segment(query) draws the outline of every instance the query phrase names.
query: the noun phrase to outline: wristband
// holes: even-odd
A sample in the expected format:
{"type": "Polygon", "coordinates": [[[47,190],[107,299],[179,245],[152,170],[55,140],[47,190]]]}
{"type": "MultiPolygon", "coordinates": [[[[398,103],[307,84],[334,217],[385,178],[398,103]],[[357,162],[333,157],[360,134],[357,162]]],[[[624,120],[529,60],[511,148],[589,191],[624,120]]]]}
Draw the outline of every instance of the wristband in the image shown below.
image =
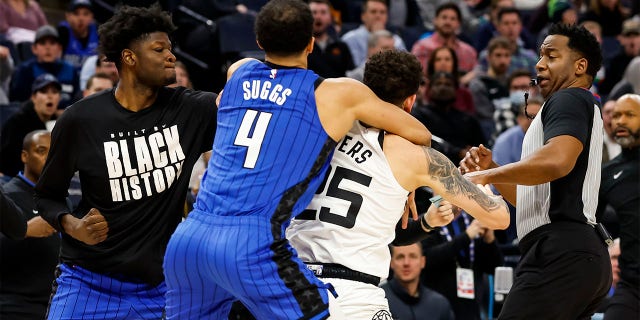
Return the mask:
{"type": "Polygon", "coordinates": [[[425,213],[422,218],[420,224],[421,222],[421,227],[422,227],[424,231],[428,233],[440,227],[432,227],[427,223],[426,218],[427,214],[425,213]]]}

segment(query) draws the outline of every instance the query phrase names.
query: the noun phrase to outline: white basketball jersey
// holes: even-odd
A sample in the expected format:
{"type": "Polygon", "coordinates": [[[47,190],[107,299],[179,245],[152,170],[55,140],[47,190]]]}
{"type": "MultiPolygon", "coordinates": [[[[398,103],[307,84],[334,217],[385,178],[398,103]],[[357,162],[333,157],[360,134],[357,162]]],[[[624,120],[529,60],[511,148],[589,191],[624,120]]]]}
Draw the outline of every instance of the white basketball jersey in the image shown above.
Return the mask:
{"type": "Polygon", "coordinates": [[[359,122],[355,122],[349,133],[336,146],[327,177],[319,188],[310,204],[304,212],[291,222],[286,234],[290,242],[304,262],[331,263],[340,264],[354,270],[377,276],[383,279],[387,277],[389,271],[390,255],[387,245],[395,238],[395,227],[402,215],[408,192],[395,179],[382,149],[383,133],[377,129],[363,127],[359,122]]]}

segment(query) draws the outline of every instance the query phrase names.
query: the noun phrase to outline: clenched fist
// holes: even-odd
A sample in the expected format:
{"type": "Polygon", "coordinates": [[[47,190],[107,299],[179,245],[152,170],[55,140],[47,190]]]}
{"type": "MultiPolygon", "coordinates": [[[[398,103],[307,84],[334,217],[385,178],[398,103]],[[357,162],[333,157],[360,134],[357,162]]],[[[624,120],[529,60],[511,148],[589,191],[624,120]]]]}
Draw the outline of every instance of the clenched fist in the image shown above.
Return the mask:
{"type": "Polygon", "coordinates": [[[108,228],[108,224],[103,215],[97,209],[92,208],[83,218],[79,219],[69,214],[65,215],[62,219],[62,224],[66,233],[75,239],[89,245],[94,245],[103,241],[107,238],[108,228]]]}

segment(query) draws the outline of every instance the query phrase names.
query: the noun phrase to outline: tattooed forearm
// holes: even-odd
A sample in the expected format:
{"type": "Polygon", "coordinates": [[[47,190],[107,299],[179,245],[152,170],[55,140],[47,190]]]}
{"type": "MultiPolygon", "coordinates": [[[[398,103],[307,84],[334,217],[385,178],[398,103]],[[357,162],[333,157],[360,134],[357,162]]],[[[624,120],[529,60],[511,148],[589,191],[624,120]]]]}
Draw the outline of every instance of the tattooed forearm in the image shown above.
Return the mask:
{"type": "Polygon", "coordinates": [[[448,192],[454,195],[462,195],[467,197],[479,204],[482,208],[488,211],[493,211],[507,204],[501,199],[493,199],[482,191],[472,183],[463,177],[451,161],[441,153],[434,149],[427,147],[422,147],[426,157],[428,165],[428,172],[432,180],[440,182],[448,192]]]}

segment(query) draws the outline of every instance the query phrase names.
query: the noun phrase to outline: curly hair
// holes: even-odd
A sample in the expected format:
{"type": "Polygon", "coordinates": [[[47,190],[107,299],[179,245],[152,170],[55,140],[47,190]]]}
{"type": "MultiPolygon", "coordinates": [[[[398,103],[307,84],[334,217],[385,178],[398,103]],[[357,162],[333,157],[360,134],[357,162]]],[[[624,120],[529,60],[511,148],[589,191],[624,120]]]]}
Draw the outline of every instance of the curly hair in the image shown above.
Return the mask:
{"type": "Polygon", "coordinates": [[[594,78],[601,67],[603,58],[600,46],[595,37],[595,36],[582,26],[562,24],[558,23],[551,26],[548,35],[559,35],[566,36],[569,40],[567,46],[572,50],[587,60],[587,74],[594,78]]]}
{"type": "Polygon", "coordinates": [[[300,0],[271,0],[260,11],[257,16],[254,28],[258,42],[265,52],[283,56],[289,55],[301,52],[307,46],[311,39],[313,30],[313,24],[314,20],[308,5],[300,0]]]}
{"type": "Polygon", "coordinates": [[[169,34],[177,28],[173,23],[169,13],[162,11],[161,7],[157,3],[148,8],[125,6],[120,7],[110,19],[99,27],[99,52],[105,55],[107,61],[115,62],[117,68],[121,69],[121,54],[124,49],[131,48],[134,42],[144,39],[151,33],[156,32],[163,32],[169,34]]]}
{"type": "Polygon", "coordinates": [[[366,61],[363,81],[379,98],[385,101],[399,106],[406,98],[416,93],[422,78],[422,70],[421,65],[415,56],[408,52],[395,50],[387,50],[375,54],[366,61]]]}

